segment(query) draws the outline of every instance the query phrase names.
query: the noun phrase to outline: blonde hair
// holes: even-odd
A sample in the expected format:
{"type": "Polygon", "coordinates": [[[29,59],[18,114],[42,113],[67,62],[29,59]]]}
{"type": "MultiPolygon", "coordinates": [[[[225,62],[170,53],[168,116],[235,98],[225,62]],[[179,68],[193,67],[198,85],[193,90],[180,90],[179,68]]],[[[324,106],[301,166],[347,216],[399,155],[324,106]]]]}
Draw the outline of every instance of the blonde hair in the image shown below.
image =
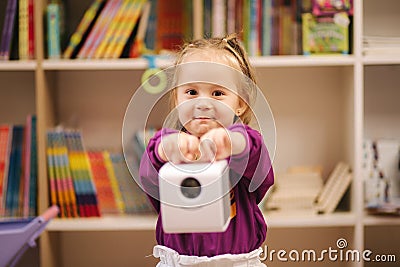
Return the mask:
{"type": "MultiPolygon", "coordinates": [[[[177,58],[175,62],[175,66],[182,63],[187,55],[203,50],[205,51],[212,49],[215,51],[221,51],[226,52],[227,57],[226,58],[232,67],[237,68],[253,83],[256,84],[256,81],[253,68],[251,66],[246,52],[242,45],[238,39],[236,34],[232,34],[222,38],[198,39],[188,43],[185,43],[178,52],[177,58]]],[[[251,104],[251,102],[254,98],[255,90],[251,90],[253,86],[244,86],[247,88],[241,88],[240,96],[245,98],[246,101],[241,101],[245,103],[251,104]]],[[[248,106],[243,113],[239,117],[244,124],[249,124],[252,117],[251,109],[248,106]]],[[[176,104],[176,90],[171,90],[170,100],[171,108],[175,108],[176,104]]]]}

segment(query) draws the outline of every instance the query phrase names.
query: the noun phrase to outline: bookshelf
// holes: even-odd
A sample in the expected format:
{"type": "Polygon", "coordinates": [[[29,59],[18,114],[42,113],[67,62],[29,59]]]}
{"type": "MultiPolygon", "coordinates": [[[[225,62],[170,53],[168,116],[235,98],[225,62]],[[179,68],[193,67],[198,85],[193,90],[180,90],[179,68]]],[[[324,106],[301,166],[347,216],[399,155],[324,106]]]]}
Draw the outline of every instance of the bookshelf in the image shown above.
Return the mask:
{"type": "MultiPolygon", "coordinates": [[[[352,166],[354,176],[350,197],[350,211],[323,215],[266,213],[265,217],[269,226],[267,243],[271,249],[288,248],[307,248],[324,249],[333,244],[340,237],[346,238],[351,249],[375,248],[382,253],[400,253],[397,245],[400,228],[399,218],[376,217],[364,214],[362,164],[362,142],[365,137],[378,138],[382,136],[400,139],[400,111],[395,100],[399,99],[400,56],[374,55],[363,55],[363,35],[381,33],[387,36],[400,37],[399,18],[400,3],[396,0],[354,0],[353,53],[349,55],[325,56],[274,56],[252,57],[251,62],[256,68],[257,78],[275,116],[278,140],[274,166],[277,171],[284,170],[290,166],[304,164],[318,164],[324,167],[324,178],[332,170],[337,161],[344,160],[352,166]],[[385,229],[390,225],[390,235],[385,229]]],[[[142,59],[92,60],[49,60],[45,58],[42,14],[47,0],[35,1],[35,60],[0,62],[0,79],[7,90],[0,90],[0,122],[22,123],[27,113],[36,113],[38,118],[39,198],[39,210],[43,211],[48,205],[48,191],[45,146],[45,130],[60,123],[82,129],[87,147],[101,148],[121,146],[121,127],[126,106],[135,89],[139,86],[140,78],[148,62],[142,59]]],[[[92,219],[53,220],[40,239],[39,254],[40,266],[155,266],[155,260],[145,257],[151,253],[154,240],[155,216],[108,217],[92,219]]],[[[69,27],[72,32],[80,17],[91,1],[71,0],[69,27]]],[[[372,264],[359,262],[345,264],[336,262],[331,266],[372,266],[372,264]]],[[[167,67],[172,61],[167,58],[157,59],[156,66],[167,67]]],[[[273,262],[267,266],[283,266],[283,263],[273,262]]],[[[308,266],[305,262],[295,266],[308,266]]]]}

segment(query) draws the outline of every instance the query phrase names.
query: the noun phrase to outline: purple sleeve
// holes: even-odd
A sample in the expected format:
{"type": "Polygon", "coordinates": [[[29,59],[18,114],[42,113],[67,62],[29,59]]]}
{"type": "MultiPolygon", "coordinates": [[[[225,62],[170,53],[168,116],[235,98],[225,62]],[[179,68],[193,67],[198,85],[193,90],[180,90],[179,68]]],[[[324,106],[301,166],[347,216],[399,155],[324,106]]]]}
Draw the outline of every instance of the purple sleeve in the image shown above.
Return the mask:
{"type": "Polygon", "coordinates": [[[243,152],[240,153],[231,157],[229,163],[230,168],[244,178],[251,180],[250,182],[249,191],[256,194],[257,204],[261,201],[269,188],[274,182],[274,175],[268,151],[266,147],[261,134],[257,131],[246,125],[238,124],[234,124],[227,129],[233,132],[240,132],[245,136],[246,142],[246,146],[243,152]]]}
{"type": "Polygon", "coordinates": [[[139,169],[140,181],[153,206],[158,213],[160,211],[159,194],[158,185],[159,187],[158,178],[158,171],[165,163],[160,157],[157,150],[163,136],[176,132],[175,130],[167,129],[162,129],[155,134],[155,136],[151,138],[141,159],[140,167],[139,169]]]}

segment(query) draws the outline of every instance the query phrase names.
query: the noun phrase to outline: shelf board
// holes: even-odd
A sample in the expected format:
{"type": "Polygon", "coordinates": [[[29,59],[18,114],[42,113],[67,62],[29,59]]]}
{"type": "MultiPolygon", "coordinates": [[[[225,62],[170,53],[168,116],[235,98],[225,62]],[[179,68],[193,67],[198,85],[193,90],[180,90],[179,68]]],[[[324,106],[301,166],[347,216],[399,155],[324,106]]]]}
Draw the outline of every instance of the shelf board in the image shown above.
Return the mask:
{"type": "Polygon", "coordinates": [[[156,225],[157,217],[154,215],[134,215],[132,216],[106,216],[98,218],[97,217],[85,218],[72,218],[64,219],[58,218],[51,221],[46,228],[49,231],[113,231],[136,230],[154,230],[156,225]]]}
{"type": "MultiPolygon", "coordinates": [[[[137,59],[108,59],[88,60],[84,59],[64,60],[45,60],[42,67],[46,70],[136,70],[146,69],[148,65],[147,59],[139,58],[137,59]]],[[[313,66],[344,66],[353,65],[355,61],[353,55],[338,55],[304,56],[298,55],[300,56],[274,56],[252,57],[250,59],[251,64],[255,67],[290,67],[313,66]]],[[[156,65],[161,68],[165,68],[170,66],[174,63],[172,57],[156,58],[156,65]]]]}
{"type": "Polygon", "coordinates": [[[308,56],[298,55],[291,55],[289,56],[271,56],[251,57],[250,60],[251,64],[255,67],[296,67],[319,66],[350,66],[355,64],[355,57],[352,55],[312,55],[308,56]]]}
{"type": "MultiPolygon", "coordinates": [[[[133,216],[106,216],[98,218],[80,218],[62,219],[58,218],[51,221],[47,227],[47,231],[113,231],[136,230],[154,230],[155,228],[157,219],[155,215],[135,215],[133,216]]],[[[272,212],[264,215],[269,227],[280,228],[293,228],[316,227],[349,227],[354,226],[356,220],[353,214],[348,212],[342,213],[336,213],[324,215],[320,215],[299,213],[278,213],[272,212]]]]}
{"type": "Polygon", "coordinates": [[[375,56],[370,55],[368,56],[364,56],[363,59],[363,64],[366,65],[396,65],[400,64],[400,55],[373,55],[375,56]]]}
{"type": "MultiPolygon", "coordinates": [[[[43,63],[43,68],[46,70],[145,70],[148,66],[148,61],[142,57],[137,59],[108,59],[88,60],[84,59],[64,60],[45,60],[43,63]]],[[[161,68],[167,67],[171,65],[173,61],[167,59],[161,58],[163,59],[156,59],[156,65],[161,68]]]]}
{"type": "Polygon", "coordinates": [[[264,216],[267,222],[268,227],[277,228],[300,228],[311,227],[309,228],[318,227],[353,227],[356,223],[356,217],[354,213],[348,212],[337,212],[330,214],[325,214],[305,213],[304,211],[294,212],[267,212],[264,216]]]}
{"type": "Polygon", "coordinates": [[[392,225],[396,225],[400,226],[400,217],[384,216],[368,215],[366,214],[363,219],[363,222],[365,226],[380,226],[385,225],[383,226],[392,225]]]}
{"type": "Polygon", "coordinates": [[[32,60],[27,61],[17,60],[12,60],[8,61],[0,61],[0,71],[33,71],[35,70],[37,65],[36,61],[32,60]]]}

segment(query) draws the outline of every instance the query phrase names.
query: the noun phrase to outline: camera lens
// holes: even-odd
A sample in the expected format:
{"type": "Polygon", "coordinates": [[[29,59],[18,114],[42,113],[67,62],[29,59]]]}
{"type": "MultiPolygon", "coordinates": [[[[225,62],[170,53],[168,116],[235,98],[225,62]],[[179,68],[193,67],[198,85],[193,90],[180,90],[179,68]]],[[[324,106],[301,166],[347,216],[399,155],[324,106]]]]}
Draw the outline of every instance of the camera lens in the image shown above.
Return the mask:
{"type": "Polygon", "coordinates": [[[188,198],[195,198],[200,195],[201,190],[201,186],[200,182],[196,179],[192,177],[188,177],[183,180],[181,184],[181,191],[184,196],[188,198]]]}

